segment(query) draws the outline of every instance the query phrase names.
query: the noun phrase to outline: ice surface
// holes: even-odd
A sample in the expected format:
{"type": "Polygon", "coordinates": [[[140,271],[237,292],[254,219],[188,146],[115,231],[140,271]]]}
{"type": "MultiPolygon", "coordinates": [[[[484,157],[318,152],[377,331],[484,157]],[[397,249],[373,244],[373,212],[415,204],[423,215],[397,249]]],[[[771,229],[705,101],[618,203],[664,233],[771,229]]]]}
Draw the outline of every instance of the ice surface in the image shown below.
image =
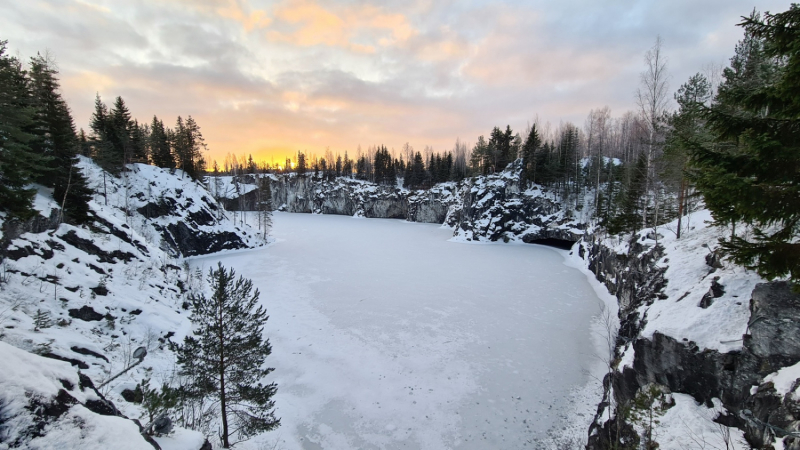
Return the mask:
{"type": "MultiPolygon", "coordinates": [[[[574,409],[575,393],[586,386],[597,360],[590,329],[601,302],[583,273],[564,264],[565,252],[540,246],[497,244],[474,245],[448,242],[452,231],[441,226],[382,219],[355,220],[342,216],[275,213],[274,235],[278,241],[267,248],[194,258],[191,263],[206,270],[218,261],[255,281],[270,316],[266,331],[274,349],[268,363],[277,369],[270,380],[278,382],[277,413],[283,419],[280,430],[260,437],[262,444],[276,443],[279,448],[421,448],[425,449],[544,448],[548,430],[560,435],[574,409]]],[[[586,414],[583,434],[592,419],[586,414]]]]}

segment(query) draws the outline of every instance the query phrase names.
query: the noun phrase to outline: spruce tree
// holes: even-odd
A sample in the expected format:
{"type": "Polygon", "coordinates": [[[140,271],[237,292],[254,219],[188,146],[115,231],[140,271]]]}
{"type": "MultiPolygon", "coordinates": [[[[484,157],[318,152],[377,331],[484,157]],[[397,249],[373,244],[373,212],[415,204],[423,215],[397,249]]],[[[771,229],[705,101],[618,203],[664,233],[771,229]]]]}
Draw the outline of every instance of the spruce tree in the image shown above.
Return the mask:
{"type": "Polygon", "coordinates": [[[414,156],[413,162],[411,165],[411,173],[409,185],[410,189],[417,189],[421,187],[425,180],[425,170],[422,156],[420,152],[416,152],[414,156]]]}
{"type": "Polygon", "coordinates": [[[150,126],[151,130],[149,138],[149,144],[152,163],[158,167],[169,169],[174,169],[176,166],[169,140],[168,133],[164,126],[163,122],[154,116],[150,126]]]}
{"type": "Polygon", "coordinates": [[[123,169],[125,165],[133,161],[133,133],[134,123],[131,118],[131,114],[126,104],[119,95],[115,100],[113,107],[109,113],[109,124],[107,137],[110,143],[110,153],[107,162],[109,169],[113,172],[118,172],[123,169]]]}
{"type": "Polygon", "coordinates": [[[541,144],[541,137],[540,139],[535,123],[531,128],[522,147],[522,169],[521,176],[524,184],[528,182],[533,183],[539,182],[536,178],[536,161],[535,156],[541,144]]]}
{"type": "Polygon", "coordinates": [[[258,289],[253,290],[252,282],[240,276],[236,280],[234,269],[226,270],[219,262],[217,268],[209,270],[208,279],[212,293],[209,298],[202,294],[191,294],[189,298],[194,329],[191,336],[187,336],[178,350],[178,363],[181,367],[181,373],[189,378],[190,382],[185,388],[191,395],[218,400],[222,428],[220,437],[223,448],[227,448],[236,443],[233,439],[244,440],[256,434],[272,430],[280,425],[280,419],[275,417],[273,397],[278,387],[273,383],[264,385],[260,382],[275,369],[264,367],[264,361],[271,352],[269,341],[262,338],[264,325],[268,317],[262,306],[258,305],[259,293],[258,289]]]}
{"type": "Polygon", "coordinates": [[[740,43],[728,69],[723,73],[725,80],[718,93],[717,103],[708,108],[702,107],[703,115],[714,138],[712,142],[696,139],[691,146],[691,175],[718,225],[745,223],[750,229],[751,233],[737,234],[734,229],[729,237],[720,239],[721,245],[735,262],[755,270],[767,280],[787,276],[795,283],[800,281],[800,139],[800,6],[792,5],[788,11],[776,14],[767,13],[763,19],[755,13],[741,23],[745,30],[745,39],[740,43]]]}
{"type": "Polygon", "coordinates": [[[305,154],[302,152],[298,152],[297,163],[296,172],[297,170],[298,175],[305,175],[307,168],[307,163],[305,154]]]}
{"type": "Polygon", "coordinates": [[[46,170],[47,158],[33,151],[30,145],[36,138],[34,131],[36,110],[33,104],[28,81],[20,63],[17,59],[6,54],[7,41],[0,41],[0,211],[4,211],[12,217],[27,219],[36,214],[31,205],[36,191],[27,187],[33,181],[37,174],[46,170]]]}
{"type": "Polygon", "coordinates": [[[63,217],[72,223],[86,223],[89,219],[89,202],[91,198],[91,190],[84,175],[78,166],[78,154],[80,142],[76,133],[73,119],[66,103],[60,93],[57,73],[52,62],[40,55],[31,59],[30,72],[33,99],[38,118],[39,141],[39,153],[48,158],[47,170],[42,170],[38,178],[39,183],[54,188],[53,198],[62,208],[63,217]]]}

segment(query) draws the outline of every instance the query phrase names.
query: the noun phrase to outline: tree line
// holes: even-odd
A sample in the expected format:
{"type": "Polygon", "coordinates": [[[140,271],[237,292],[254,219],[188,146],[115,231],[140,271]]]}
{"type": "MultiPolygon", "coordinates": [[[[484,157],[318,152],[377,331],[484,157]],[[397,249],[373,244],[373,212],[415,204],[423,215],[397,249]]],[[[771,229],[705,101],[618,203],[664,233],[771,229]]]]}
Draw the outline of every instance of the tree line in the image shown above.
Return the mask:
{"type": "Polygon", "coordinates": [[[8,54],[6,41],[0,41],[0,210],[10,217],[25,220],[34,216],[33,200],[36,193],[33,183],[52,189],[52,198],[61,206],[59,220],[82,225],[90,220],[89,203],[92,193],[85,176],[78,167],[78,154],[90,157],[109,174],[120,174],[130,163],[146,163],[169,169],[180,169],[192,179],[201,180],[207,171],[203,153],[206,147],[199,125],[192,117],[178,117],[174,128],[167,127],[156,115],[150,124],[141,124],[133,118],[123,98],[117,97],[110,108],[97,95],[88,135],[83,129],[77,130],[69,107],[61,94],[56,66],[50,56],[38,54],[25,64],[18,58],[8,54]]]}
{"type": "Polygon", "coordinates": [[[90,122],[91,135],[87,137],[81,129],[80,137],[83,153],[95,159],[100,166],[111,173],[118,173],[131,163],[151,164],[166,169],[180,169],[188,176],[196,180],[201,180],[205,174],[206,164],[203,152],[207,148],[199,126],[190,114],[185,120],[179,115],[173,129],[165,125],[156,115],[150,124],[140,124],[137,119],[132,119],[130,111],[122,98],[117,96],[110,110],[98,94],[95,100],[95,109],[90,122]]]}

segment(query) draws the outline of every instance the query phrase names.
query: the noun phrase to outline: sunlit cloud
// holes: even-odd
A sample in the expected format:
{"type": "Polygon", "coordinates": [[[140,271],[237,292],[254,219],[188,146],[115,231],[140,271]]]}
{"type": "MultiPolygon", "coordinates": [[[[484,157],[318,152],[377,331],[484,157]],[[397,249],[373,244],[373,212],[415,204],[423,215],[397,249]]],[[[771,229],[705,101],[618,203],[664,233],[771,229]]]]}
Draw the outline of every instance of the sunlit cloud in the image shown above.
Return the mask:
{"type": "MultiPolygon", "coordinates": [[[[439,151],[451,148],[456,138],[472,142],[498,124],[521,132],[534,117],[556,124],[567,119],[581,126],[590,109],[608,105],[615,116],[635,108],[634,97],[645,53],[659,33],[664,39],[673,92],[693,73],[727,62],[742,31],[734,25],[753,8],[742,0],[600,2],[561,0],[557,2],[390,0],[277,0],[34,0],[0,3],[0,39],[8,39],[10,49],[26,58],[44,50],[55,56],[61,75],[62,89],[79,127],[87,128],[97,92],[107,104],[122,95],[136,119],[147,123],[156,115],[172,126],[178,116],[192,115],[200,125],[210,149],[209,158],[222,161],[227,153],[281,161],[300,150],[321,154],[328,148],[341,153],[379,144],[398,149],[407,141],[419,150],[429,144],[439,151]]],[[[787,10],[789,1],[763,0],[759,8],[775,11],[787,10]]]]}

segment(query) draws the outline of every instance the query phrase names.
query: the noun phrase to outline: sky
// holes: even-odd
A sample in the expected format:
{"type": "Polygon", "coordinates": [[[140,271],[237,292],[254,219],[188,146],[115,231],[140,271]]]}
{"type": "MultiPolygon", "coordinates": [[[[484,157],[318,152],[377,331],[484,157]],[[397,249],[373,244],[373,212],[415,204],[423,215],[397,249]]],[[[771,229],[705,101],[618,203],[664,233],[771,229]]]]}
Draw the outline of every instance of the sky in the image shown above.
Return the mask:
{"type": "Polygon", "coordinates": [[[51,54],[59,69],[63,95],[71,106],[77,127],[88,129],[96,93],[108,104],[121,95],[138,121],[149,122],[155,114],[168,125],[189,114],[199,123],[209,149],[207,158],[221,162],[229,154],[277,162],[298,151],[321,155],[327,150],[354,155],[359,146],[383,145],[398,150],[407,142],[418,151],[430,144],[437,152],[451,149],[457,138],[472,143],[498,125],[522,132],[533,120],[557,125],[564,120],[582,126],[590,110],[609,106],[614,117],[636,108],[635,96],[645,64],[644,55],[661,35],[672,93],[693,74],[726,65],[743,30],[735,25],[752,10],[779,12],[789,9],[790,1],[694,0],[560,0],[556,1],[400,0],[281,0],[11,0],[0,3],[0,40],[8,40],[9,50],[25,59],[39,52],[51,54]]]}

